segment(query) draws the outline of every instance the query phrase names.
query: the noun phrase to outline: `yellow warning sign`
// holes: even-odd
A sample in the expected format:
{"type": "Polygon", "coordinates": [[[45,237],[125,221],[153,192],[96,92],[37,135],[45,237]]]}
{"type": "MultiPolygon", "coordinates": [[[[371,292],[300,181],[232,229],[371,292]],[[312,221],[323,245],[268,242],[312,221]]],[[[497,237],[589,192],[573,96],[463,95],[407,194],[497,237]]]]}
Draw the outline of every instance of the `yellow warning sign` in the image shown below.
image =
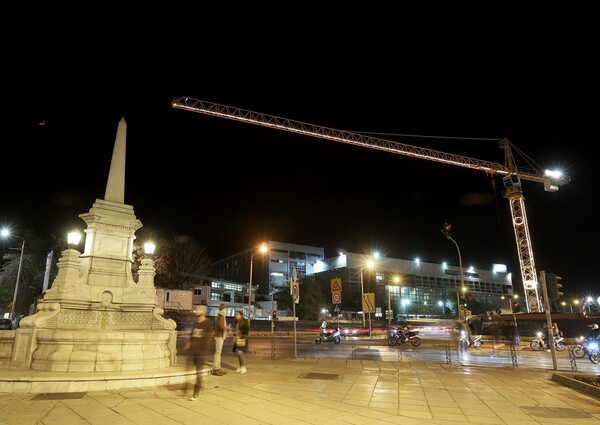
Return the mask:
{"type": "Polygon", "coordinates": [[[333,278],[335,279],[331,279],[330,283],[331,287],[331,291],[333,292],[342,290],[342,282],[341,278],[333,278]]]}
{"type": "Polygon", "coordinates": [[[362,308],[364,313],[374,313],[375,311],[375,294],[373,293],[363,293],[362,296],[362,308]]]}

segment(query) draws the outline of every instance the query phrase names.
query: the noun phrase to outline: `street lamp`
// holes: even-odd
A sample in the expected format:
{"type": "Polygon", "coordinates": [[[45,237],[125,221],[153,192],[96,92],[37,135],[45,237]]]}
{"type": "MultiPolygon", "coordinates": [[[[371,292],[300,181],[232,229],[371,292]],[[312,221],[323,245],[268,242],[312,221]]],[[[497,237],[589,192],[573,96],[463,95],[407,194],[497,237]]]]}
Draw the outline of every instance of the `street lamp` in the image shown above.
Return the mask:
{"type": "Polygon", "coordinates": [[[405,320],[408,320],[408,306],[410,303],[411,302],[410,299],[403,299],[401,302],[401,303],[405,308],[405,320]]]}
{"type": "Polygon", "coordinates": [[[444,302],[440,300],[440,301],[437,302],[437,304],[440,308],[441,310],[441,314],[443,317],[444,311],[444,302]]]}
{"type": "MultiPolygon", "coordinates": [[[[367,262],[366,267],[362,267],[360,270],[361,293],[361,308],[363,303],[364,297],[364,287],[363,270],[366,268],[371,268],[374,266],[374,262],[371,258],[367,262]]],[[[371,336],[371,322],[370,309],[369,312],[369,336],[371,336]]],[[[365,327],[365,322],[364,307],[363,310],[362,318],[363,322],[363,327],[365,327]]]]}
{"type": "MultiPolygon", "coordinates": [[[[391,329],[391,318],[392,314],[391,303],[391,291],[392,285],[388,285],[388,330],[391,329]]],[[[400,277],[395,275],[392,279],[395,285],[393,286],[397,286],[400,282],[400,277]]]]}
{"type": "MultiPolygon", "coordinates": [[[[449,224],[445,223],[443,227],[442,231],[447,239],[448,239],[454,243],[456,247],[458,255],[460,272],[461,280],[461,285],[463,292],[467,290],[466,289],[464,283],[464,276],[462,264],[462,260],[460,251],[459,246],[455,240],[450,236],[449,232],[451,231],[451,227],[449,224]]],[[[458,316],[459,320],[461,316],[460,313],[460,309],[457,304],[458,316]]],[[[457,293],[457,299],[458,297],[458,291],[457,293]]]]}
{"type": "Polygon", "coordinates": [[[579,299],[575,299],[571,302],[573,303],[571,304],[570,303],[571,313],[573,313],[573,310],[572,304],[579,305],[579,299]]]}
{"type": "MultiPolygon", "coordinates": [[[[22,264],[24,248],[25,243],[25,239],[19,236],[10,234],[9,230],[4,229],[0,232],[4,238],[6,238],[11,236],[22,240],[22,244],[20,250],[21,251],[20,256],[18,269],[15,287],[9,318],[11,321],[14,317],[15,306],[19,285],[20,276],[22,264]]],[[[8,248],[17,250],[20,248],[8,248]]]]}
{"type": "Polygon", "coordinates": [[[77,231],[72,231],[67,234],[67,239],[68,245],[73,246],[74,246],[78,245],[82,237],[81,233],[77,231]]]}
{"type": "MultiPolygon", "coordinates": [[[[250,327],[251,315],[252,293],[252,288],[253,266],[253,259],[256,252],[252,252],[250,260],[250,266],[249,289],[248,312],[248,324],[250,327]]],[[[259,249],[259,253],[263,254],[267,252],[267,245],[263,243],[263,244],[260,245],[259,249]]]]}

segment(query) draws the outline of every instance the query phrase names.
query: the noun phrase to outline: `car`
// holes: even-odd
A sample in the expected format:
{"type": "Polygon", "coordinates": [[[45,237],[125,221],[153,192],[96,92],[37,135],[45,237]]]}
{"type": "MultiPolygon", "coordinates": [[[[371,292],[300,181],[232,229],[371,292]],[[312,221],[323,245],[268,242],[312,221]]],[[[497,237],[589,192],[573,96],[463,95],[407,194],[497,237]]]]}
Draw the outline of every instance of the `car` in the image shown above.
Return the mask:
{"type": "Polygon", "coordinates": [[[0,319],[0,330],[12,330],[12,321],[9,319],[0,319]]]}
{"type": "Polygon", "coordinates": [[[366,328],[360,327],[347,327],[343,329],[341,329],[341,334],[344,336],[368,336],[369,334],[369,330],[367,326],[366,328]]]}

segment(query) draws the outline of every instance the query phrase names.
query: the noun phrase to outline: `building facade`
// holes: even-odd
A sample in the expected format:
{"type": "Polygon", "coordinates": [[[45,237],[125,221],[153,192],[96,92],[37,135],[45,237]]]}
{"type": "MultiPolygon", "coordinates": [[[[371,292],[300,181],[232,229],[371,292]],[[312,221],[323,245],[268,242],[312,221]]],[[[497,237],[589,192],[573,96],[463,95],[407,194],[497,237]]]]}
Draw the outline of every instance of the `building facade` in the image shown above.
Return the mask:
{"type": "Polygon", "coordinates": [[[256,299],[268,297],[273,293],[285,290],[289,291],[290,276],[295,267],[298,279],[303,276],[315,274],[315,267],[324,260],[324,248],[279,242],[270,241],[266,243],[268,248],[266,253],[262,254],[256,249],[251,249],[230,256],[213,264],[213,275],[225,279],[236,282],[250,283],[250,271],[252,267],[252,287],[256,294],[256,299]]]}
{"type": "Polygon", "coordinates": [[[466,269],[461,272],[459,267],[413,260],[406,260],[383,257],[376,258],[366,255],[347,252],[317,263],[315,274],[327,281],[338,277],[342,282],[341,311],[362,311],[362,293],[373,294],[376,314],[386,317],[386,311],[391,310],[393,320],[422,317],[458,317],[459,311],[463,314],[471,309],[486,310],[502,310],[511,311],[513,291],[511,274],[501,265],[494,265],[490,270],[476,269],[466,269]]]}

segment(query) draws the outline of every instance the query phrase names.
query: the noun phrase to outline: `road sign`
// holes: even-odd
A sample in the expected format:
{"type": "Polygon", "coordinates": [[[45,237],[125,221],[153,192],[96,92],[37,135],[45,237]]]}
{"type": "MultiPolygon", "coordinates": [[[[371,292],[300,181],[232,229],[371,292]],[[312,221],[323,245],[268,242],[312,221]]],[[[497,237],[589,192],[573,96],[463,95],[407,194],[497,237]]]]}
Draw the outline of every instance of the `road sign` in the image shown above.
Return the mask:
{"type": "Polygon", "coordinates": [[[333,292],[342,290],[342,282],[341,278],[333,278],[335,279],[331,279],[330,283],[331,287],[331,291],[333,292]]]}
{"type": "Polygon", "coordinates": [[[332,292],[332,304],[339,305],[337,304],[341,304],[341,291],[335,291],[337,292],[332,292]]]}
{"type": "Polygon", "coordinates": [[[364,313],[374,313],[375,311],[375,294],[373,293],[363,293],[362,296],[362,308],[364,313]]]}

